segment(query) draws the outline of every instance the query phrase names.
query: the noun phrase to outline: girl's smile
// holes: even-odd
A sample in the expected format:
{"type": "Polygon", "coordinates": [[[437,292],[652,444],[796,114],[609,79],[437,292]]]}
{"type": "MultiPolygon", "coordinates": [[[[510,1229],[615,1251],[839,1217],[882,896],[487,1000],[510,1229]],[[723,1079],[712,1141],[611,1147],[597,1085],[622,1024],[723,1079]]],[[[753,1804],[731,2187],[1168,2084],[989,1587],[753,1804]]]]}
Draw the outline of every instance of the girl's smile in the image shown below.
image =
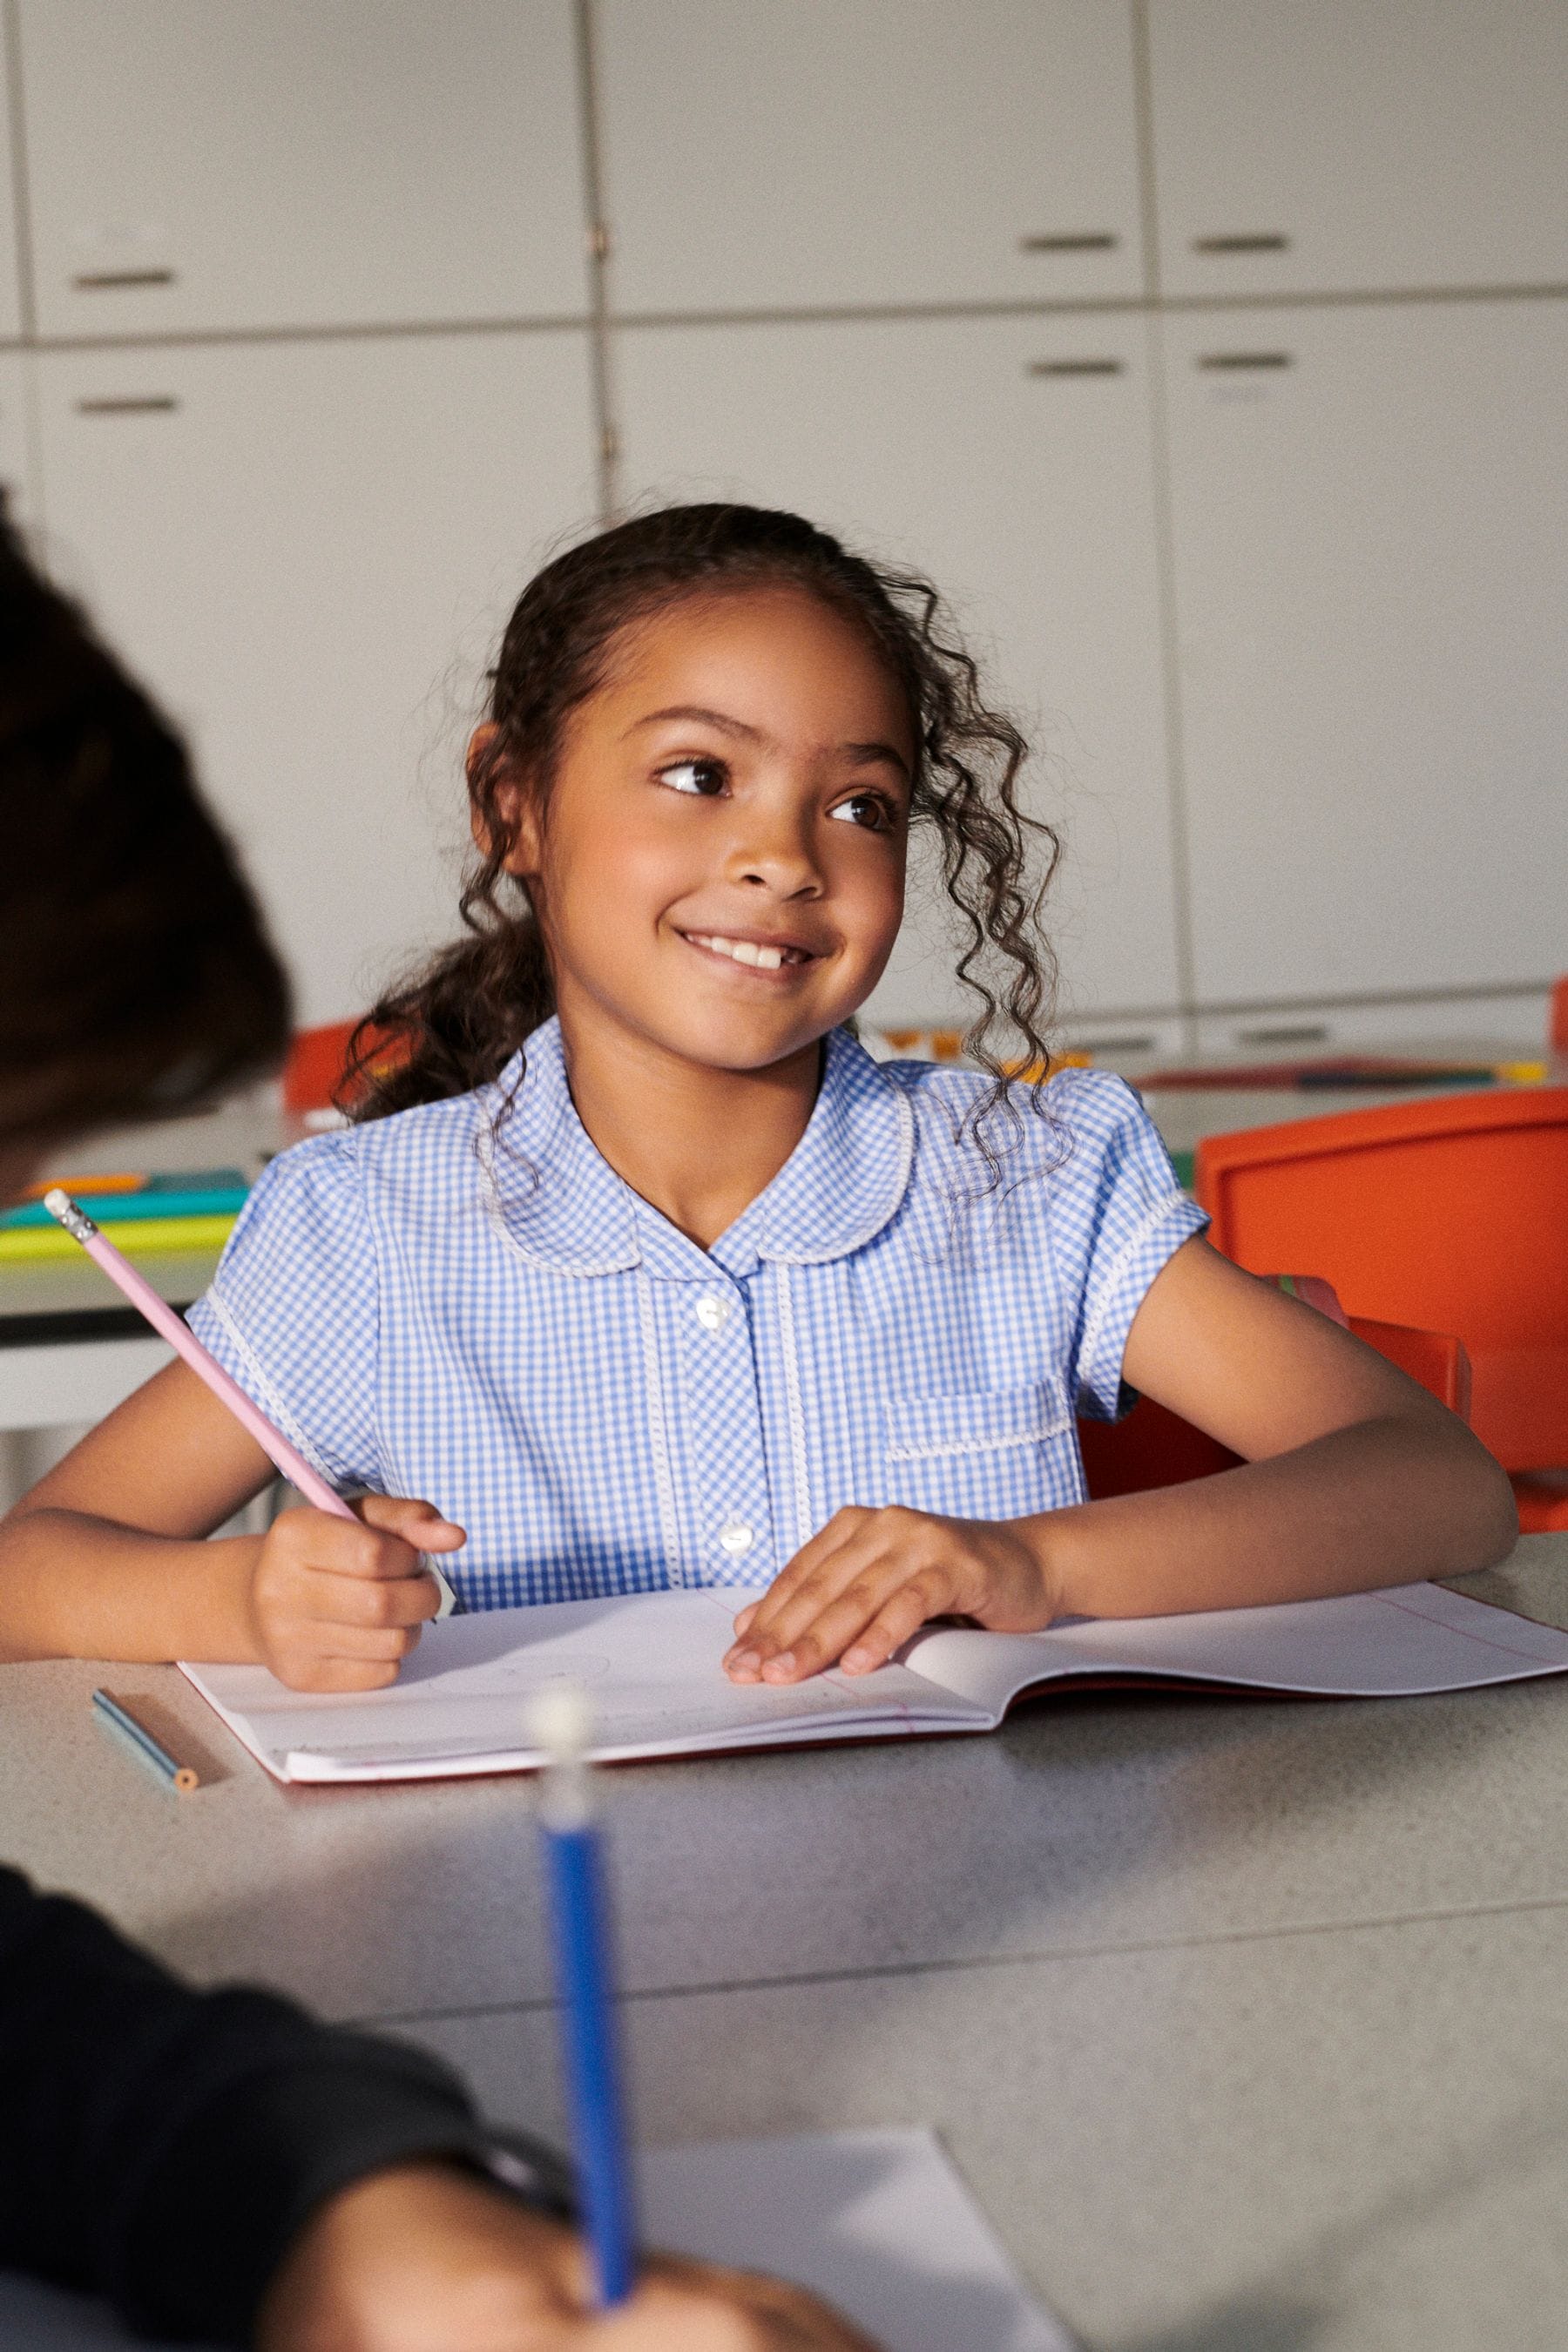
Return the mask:
{"type": "Polygon", "coordinates": [[[687,943],[706,954],[718,955],[743,971],[765,973],[785,985],[816,958],[816,950],[799,940],[755,932],[702,933],[689,929],[680,932],[687,943]]]}

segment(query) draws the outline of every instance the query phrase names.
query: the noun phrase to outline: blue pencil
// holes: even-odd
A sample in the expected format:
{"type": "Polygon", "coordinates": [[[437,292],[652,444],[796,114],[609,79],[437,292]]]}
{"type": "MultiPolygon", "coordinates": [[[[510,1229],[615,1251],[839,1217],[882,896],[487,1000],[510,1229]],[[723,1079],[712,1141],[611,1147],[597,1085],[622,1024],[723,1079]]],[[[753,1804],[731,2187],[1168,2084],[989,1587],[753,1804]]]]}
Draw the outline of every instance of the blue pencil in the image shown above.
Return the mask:
{"type": "Polygon", "coordinates": [[[595,2271],[598,2305],[605,2309],[626,2302],[635,2286],[635,2217],[614,2001],[608,1893],[585,1754],[590,1742],[591,1714],[584,1694],[562,1686],[541,1695],[532,1711],[531,1736],[548,1756],[540,1806],[549,1881],[556,1984],[562,2012],[563,2050],[579,2196],[595,2271]]]}

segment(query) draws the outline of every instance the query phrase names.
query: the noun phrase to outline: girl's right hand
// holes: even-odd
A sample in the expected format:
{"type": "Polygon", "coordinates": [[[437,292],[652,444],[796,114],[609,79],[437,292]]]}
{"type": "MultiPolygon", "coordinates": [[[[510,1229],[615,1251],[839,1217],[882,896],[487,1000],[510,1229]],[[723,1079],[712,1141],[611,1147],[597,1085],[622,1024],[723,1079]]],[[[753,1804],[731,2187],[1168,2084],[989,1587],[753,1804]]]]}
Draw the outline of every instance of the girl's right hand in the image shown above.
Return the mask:
{"type": "Polygon", "coordinates": [[[361,1517],[353,1521],[305,1507],[282,1513],[264,1538],[250,1574],[247,1607],[260,1658],[290,1688],[313,1691],[356,1691],[384,1687],[395,1681],[401,1662],[417,1643],[424,1623],[436,1616],[441,1599],[435,1580],[420,1567],[419,1553],[449,1551],[465,1541],[464,1530],[444,1520],[426,1501],[368,1496],[354,1507],[361,1517]]]}

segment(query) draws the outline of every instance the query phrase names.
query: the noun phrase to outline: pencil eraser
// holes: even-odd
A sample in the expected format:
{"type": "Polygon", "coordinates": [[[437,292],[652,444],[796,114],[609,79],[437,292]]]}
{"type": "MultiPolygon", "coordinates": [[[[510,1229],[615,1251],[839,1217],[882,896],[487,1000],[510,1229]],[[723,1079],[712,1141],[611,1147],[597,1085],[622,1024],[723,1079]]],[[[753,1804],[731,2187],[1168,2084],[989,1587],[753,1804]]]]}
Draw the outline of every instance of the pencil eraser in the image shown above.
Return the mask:
{"type": "Polygon", "coordinates": [[[98,1229],[91,1219],[79,1208],[67,1191],[58,1186],[50,1188],[44,1197],[44,1205],[48,1213],[79,1244],[86,1244],[97,1236],[98,1229]]]}

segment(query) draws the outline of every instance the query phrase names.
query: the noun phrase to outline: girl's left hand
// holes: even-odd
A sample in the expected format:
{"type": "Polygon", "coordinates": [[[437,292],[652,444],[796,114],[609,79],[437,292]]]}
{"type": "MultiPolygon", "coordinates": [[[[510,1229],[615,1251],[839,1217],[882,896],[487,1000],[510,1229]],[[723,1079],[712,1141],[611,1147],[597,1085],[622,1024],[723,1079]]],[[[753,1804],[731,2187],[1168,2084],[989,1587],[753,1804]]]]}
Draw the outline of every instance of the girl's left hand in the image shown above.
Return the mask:
{"type": "Polygon", "coordinates": [[[736,1640],[723,1663],[735,1682],[796,1683],[837,1663],[849,1675],[879,1668],[928,1619],[952,1614],[968,1617],[993,1630],[1034,1631],[1047,1627],[1060,1609],[1037,1520],[988,1522],[943,1517],[900,1507],[871,1508],[842,1508],[784,1569],[761,1598],[735,1618],[736,1640]]]}

